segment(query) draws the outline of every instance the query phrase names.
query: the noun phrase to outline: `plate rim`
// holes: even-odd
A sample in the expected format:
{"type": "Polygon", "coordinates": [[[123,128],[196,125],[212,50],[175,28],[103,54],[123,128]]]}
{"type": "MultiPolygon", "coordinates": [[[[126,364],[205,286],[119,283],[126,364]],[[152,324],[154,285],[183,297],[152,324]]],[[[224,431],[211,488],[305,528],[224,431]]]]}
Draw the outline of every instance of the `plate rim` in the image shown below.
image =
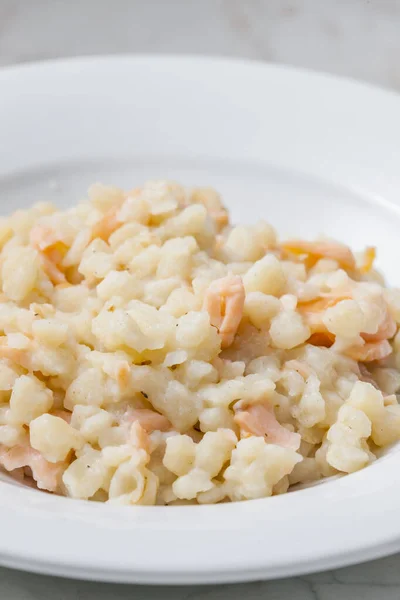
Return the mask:
{"type": "Polygon", "coordinates": [[[358,79],[349,75],[341,75],[322,70],[259,59],[207,54],[203,55],[192,53],[151,53],[147,52],[131,53],[117,52],[119,53],[91,53],[73,56],[46,57],[35,60],[0,65],[0,79],[3,75],[16,74],[21,72],[57,66],[62,68],[71,64],[79,63],[83,66],[88,66],[97,62],[118,62],[122,61],[137,62],[177,62],[184,63],[195,62],[222,66],[229,65],[240,67],[254,67],[276,71],[297,74],[302,74],[319,79],[323,78],[327,80],[345,83],[374,92],[378,91],[396,98],[400,98],[400,92],[381,83],[377,84],[364,80],[358,79]]]}

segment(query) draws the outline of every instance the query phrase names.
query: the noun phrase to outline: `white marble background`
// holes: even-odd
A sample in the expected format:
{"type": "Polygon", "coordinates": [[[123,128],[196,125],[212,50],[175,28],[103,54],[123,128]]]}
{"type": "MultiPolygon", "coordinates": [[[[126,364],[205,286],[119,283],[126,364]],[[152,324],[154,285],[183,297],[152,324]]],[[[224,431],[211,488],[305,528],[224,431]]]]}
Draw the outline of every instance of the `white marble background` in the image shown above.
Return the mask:
{"type": "MultiPolygon", "coordinates": [[[[0,65],[65,56],[129,52],[206,54],[253,58],[323,70],[364,80],[400,90],[400,0],[0,0],[0,65]]],[[[264,598],[270,600],[400,600],[400,555],[362,565],[298,578],[271,582],[226,586],[146,587],[90,583],[52,578],[0,569],[0,600],[121,600],[136,598],[142,600],[253,600],[264,598]]]]}
{"type": "Polygon", "coordinates": [[[400,89],[400,0],[0,0],[0,65],[55,57],[88,54],[132,52],[187,53],[221,55],[254,58],[323,70],[367,80],[400,89]]]}

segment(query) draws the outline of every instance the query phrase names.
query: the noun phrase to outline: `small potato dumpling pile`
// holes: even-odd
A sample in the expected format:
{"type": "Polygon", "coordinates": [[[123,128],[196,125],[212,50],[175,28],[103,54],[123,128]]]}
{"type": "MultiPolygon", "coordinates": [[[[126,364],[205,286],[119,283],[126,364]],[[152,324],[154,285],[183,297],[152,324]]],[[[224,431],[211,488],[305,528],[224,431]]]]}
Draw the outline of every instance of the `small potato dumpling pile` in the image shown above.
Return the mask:
{"type": "Polygon", "coordinates": [[[263,220],[252,226],[230,226],[227,212],[217,192],[209,188],[188,189],[169,181],[159,181],[128,191],[96,184],[89,189],[87,200],[64,212],[44,203],[0,219],[0,466],[15,478],[46,491],[77,498],[128,505],[200,504],[261,498],[286,492],[293,486],[356,471],[374,461],[380,449],[400,439],[400,411],[396,394],[400,387],[400,291],[387,289],[373,265],[376,250],[369,248],[356,256],[346,245],[327,239],[279,241],[273,227],[263,220]]]}

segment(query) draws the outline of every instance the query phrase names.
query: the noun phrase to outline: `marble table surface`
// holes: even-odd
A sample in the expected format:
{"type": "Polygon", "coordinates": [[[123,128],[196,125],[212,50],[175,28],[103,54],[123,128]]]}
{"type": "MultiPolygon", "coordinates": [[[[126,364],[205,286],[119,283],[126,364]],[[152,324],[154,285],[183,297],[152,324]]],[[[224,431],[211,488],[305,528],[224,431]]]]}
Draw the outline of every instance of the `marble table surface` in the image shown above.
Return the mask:
{"type": "MultiPolygon", "coordinates": [[[[321,70],[365,80],[400,90],[400,0],[77,0],[0,0],[0,66],[52,57],[130,52],[210,54],[258,59],[321,70]]],[[[400,554],[366,564],[297,578],[249,584],[214,586],[150,587],[90,583],[22,573],[0,568],[0,598],[6,600],[110,600],[137,598],[141,600],[234,600],[238,599],[303,600],[398,600],[400,596],[400,554]]]]}

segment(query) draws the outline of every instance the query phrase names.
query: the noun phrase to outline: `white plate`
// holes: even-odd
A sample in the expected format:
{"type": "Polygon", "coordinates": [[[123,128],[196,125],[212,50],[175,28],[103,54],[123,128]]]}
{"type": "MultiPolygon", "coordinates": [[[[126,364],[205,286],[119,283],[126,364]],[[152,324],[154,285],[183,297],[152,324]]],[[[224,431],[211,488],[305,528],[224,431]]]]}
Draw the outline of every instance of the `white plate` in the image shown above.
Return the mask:
{"type": "MultiPolygon", "coordinates": [[[[323,232],[350,242],[355,249],[369,243],[378,245],[380,260],[391,282],[399,283],[398,267],[400,212],[400,99],[395,95],[372,87],[313,73],[253,63],[189,58],[139,57],[118,57],[70,60],[4,69],[0,74],[0,195],[2,213],[40,199],[55,199],[62,203],[77,201],[91,182],[98,180],[132,187],[148,178],[175,178],[183,182],[215,185],[222,191],[235,219],[250,222],[262,216],[274,223],[281,232],[314,235],[323,232]]],[[[355,474],[283,496],[243,503],[193,507],[115,507],[60,498],[20,487],[3,479],[0,483],[0,564],[45,573],[103,580],[148,583],[198,583],[264,579],[319,570],[377,557],[400,549],[400,489],[398,448],[394,449],[371,466],[355,474]]]]}

